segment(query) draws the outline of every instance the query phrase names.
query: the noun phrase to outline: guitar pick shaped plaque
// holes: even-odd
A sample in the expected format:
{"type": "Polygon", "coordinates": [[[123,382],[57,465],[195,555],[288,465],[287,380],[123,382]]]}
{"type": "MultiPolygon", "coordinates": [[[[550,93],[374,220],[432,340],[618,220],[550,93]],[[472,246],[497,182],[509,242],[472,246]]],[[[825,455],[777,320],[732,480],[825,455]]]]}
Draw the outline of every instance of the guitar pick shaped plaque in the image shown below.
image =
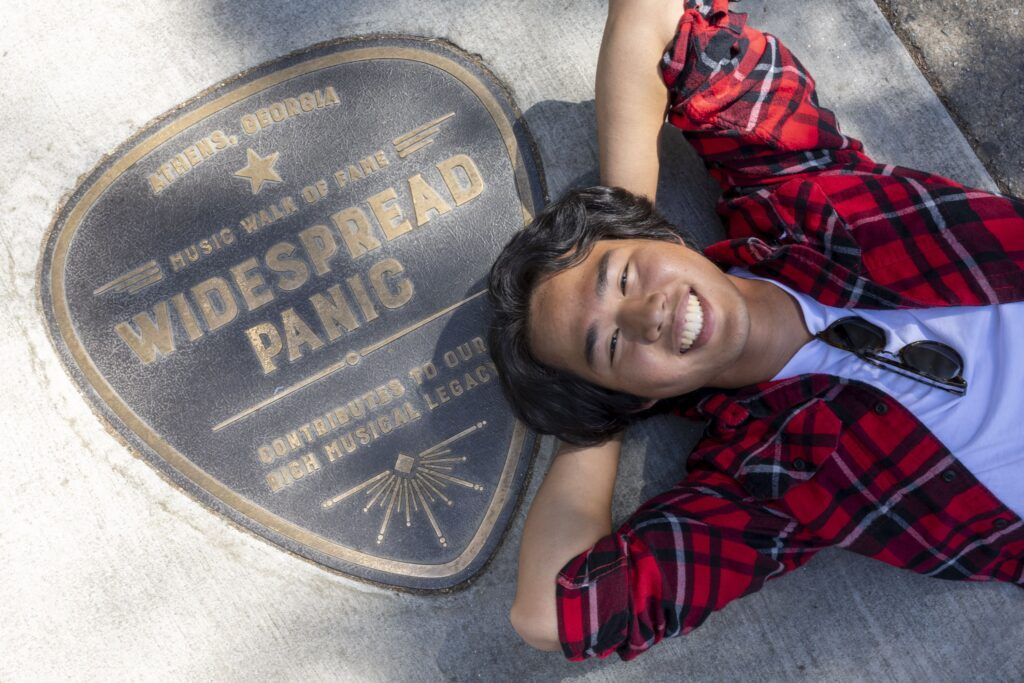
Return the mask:
{"type": "Polygon", "coordinates": [[[480,569],[496,547],[521,489],[535,441],[505,404],[486,344],[485,273],[501,247],[543,202],[543,182],[531,139],[505,89],[475,60],[439,41],[390,36],[339,41],[311,48],[254,69],[193,99],[145,128],[90,173],[59,212],[46,242],[40,287],[53,342],[86,396],[140,455],[196,498],[279,546],[329,568],[369,581],[411,589],[446,589],[464,582],[480,569]]]}

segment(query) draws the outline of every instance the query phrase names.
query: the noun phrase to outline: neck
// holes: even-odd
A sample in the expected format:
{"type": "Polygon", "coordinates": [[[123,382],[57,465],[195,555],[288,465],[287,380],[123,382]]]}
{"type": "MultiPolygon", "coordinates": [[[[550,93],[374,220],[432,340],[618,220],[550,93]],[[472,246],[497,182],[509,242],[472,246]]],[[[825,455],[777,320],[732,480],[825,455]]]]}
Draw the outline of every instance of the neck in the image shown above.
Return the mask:
{"type": "Polygon", "coordinates": [[[813,338],[807,329],[798,302],[785,291],[768,282],[737,277],[727,275],[745,299],[750,319],[750,329],[747,342],[740,357],[730,372],[724,374],[716,384],[722,388],[735,388],[768,381],[778,374],[801,347],[813,338]]]}

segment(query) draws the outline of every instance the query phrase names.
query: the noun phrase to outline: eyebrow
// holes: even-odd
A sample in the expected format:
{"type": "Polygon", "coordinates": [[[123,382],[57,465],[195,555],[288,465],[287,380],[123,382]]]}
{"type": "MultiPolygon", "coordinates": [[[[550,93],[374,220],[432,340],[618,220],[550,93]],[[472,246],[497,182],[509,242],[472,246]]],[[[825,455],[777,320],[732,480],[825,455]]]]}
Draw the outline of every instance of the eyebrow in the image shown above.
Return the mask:
{"type": "MultiPolygon", "coordinates": [[[[598,264],[597,278],[595,288],[595,293],[598,299],[602,299],[607,287],[607,277],[608,265],[614,249],[605,252],[602,256],[598,264]]],[[[597,338],[597,326],[593,322],[587,329],[585,340],[585,356],[588,367],[594,368],[594,357],[597,338]]]]}

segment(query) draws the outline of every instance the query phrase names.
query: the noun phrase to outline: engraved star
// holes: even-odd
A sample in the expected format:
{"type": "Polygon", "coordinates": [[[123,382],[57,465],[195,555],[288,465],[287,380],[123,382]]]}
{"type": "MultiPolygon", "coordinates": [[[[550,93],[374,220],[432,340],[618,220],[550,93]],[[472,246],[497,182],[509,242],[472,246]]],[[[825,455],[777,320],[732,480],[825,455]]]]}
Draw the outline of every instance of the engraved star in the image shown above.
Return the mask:
{"type": "Polygon", "coordinates": [[[252,194],[257,194],[266,182],[284,182],[274,169],[274,165],[278,159],[280,152],[274,152],[265,157],[261,156],[249,147],[247,151],[247,165],[233,174],[236,176],[250,179],[252,194]]]}

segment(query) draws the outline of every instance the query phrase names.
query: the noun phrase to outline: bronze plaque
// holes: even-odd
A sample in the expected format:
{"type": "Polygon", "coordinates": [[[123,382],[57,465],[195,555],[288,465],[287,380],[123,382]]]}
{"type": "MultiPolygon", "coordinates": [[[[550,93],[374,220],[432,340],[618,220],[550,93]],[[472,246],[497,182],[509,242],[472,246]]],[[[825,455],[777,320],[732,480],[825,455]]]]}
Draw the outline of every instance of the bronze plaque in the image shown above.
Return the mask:
{"type": "Polygon", "coordinates": [[[40,290],[53,342],[87,397],[138,453],[197,499],[285,549],[355,578],[416,590],[447,589],[469,580],[491,556],[514,510],[536,440],[509,414],[486,346],[485,272],[503,244],[544,201],[543,179],[531,139],[509,94],[481,64],[450,45],[411,37],[386,36],[342,40],[310,48],[256,68],[206,92],[146,127],[88,174],[59,212],[45,244],[40,290]]]}

